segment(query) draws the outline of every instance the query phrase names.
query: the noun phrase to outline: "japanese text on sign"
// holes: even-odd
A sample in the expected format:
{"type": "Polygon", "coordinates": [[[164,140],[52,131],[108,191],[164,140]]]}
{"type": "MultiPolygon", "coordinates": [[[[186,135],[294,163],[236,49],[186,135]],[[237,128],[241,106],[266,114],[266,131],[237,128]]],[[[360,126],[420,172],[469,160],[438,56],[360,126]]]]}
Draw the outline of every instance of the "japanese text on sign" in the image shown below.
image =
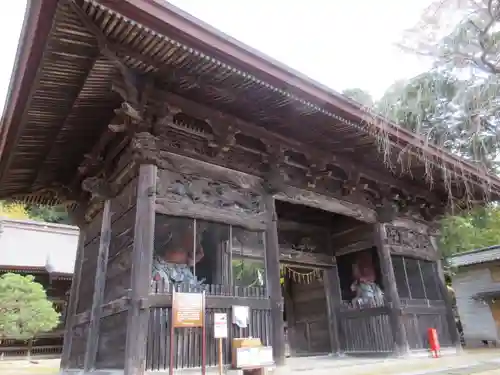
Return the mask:
{"type": "Polygon", "coordinates": [[[173,313],[173,324],[175,328],[203,327],[204,323],[204,294],[200,293],[174,293],[172,305],[173,313]]]}
{"type": "Polygon", "coordinates": [[[214,316],[214,338],[227,338],[228,334],[227,315],[228,314],[222,313],[215,313],[214,316]]]}

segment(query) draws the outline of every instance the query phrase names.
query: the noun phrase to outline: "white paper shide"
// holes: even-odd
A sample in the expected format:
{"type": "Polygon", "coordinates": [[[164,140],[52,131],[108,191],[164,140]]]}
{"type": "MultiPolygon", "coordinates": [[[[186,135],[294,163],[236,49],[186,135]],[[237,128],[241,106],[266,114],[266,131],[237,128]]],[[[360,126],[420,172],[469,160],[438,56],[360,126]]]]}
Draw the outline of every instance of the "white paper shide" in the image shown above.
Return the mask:
{"type": "Polygon", "coordinates": [[[249,307],[247,306],[233,306],[232,309],[232,323],[236,325],[241,328],[246,328],[248,327],[249,319],[249,307]]]}

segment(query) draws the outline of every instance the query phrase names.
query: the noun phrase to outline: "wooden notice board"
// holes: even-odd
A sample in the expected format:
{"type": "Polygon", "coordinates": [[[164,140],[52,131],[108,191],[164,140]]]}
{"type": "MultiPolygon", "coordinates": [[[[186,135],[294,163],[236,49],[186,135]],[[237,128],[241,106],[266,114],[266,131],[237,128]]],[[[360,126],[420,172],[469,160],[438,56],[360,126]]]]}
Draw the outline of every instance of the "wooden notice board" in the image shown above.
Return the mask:
{"type": "Polygon", "coordinates": [[[173,317],[173,328],[181,328],[202,327],[204,326],[205,306],[205,297],[204,293],[180,293],[174,292],[173,295],[172,307],[173,317]]]}

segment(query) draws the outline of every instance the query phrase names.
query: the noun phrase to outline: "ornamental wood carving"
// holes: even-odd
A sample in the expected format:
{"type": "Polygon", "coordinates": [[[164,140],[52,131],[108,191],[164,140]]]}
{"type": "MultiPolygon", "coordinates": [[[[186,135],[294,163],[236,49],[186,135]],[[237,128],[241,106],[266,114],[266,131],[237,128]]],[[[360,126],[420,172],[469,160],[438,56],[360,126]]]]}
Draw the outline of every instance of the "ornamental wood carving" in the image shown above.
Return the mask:
{"type": "Polygon", "coordinates": [[[178,159],[172,155],[173,169],[159,169],[157,187],[157,212],[177,216],[184,216],[239,225],[253,229],[260,229],[264,227],[267,219],[265,207],[263,200],[263,191],[261,183],[258,179],[247,176],[237,172],[187,159],[178,159]]]}
{"type": "Polygon", "coordinates": [[[386,239],[386,244],[390,247],[391,253],[398,255],[412,256],[413,257],[429,260],[434,260],[437,258],[437,254],[436,250],[432,244],[429,236],[427,235],[411,229],[390,225],[385,225],[386,239]]]}
{"type": "Polygon", "coordinates": [[[243,214],[255,215],[264,212],[261,196],[237,186],[203,177],[197,176],[189,176],[171,172],[160,177],[160,187],[158,191],[158,195],[162,200],[195,205],[201,205],[218,209],[232,211],[243,214]]]}

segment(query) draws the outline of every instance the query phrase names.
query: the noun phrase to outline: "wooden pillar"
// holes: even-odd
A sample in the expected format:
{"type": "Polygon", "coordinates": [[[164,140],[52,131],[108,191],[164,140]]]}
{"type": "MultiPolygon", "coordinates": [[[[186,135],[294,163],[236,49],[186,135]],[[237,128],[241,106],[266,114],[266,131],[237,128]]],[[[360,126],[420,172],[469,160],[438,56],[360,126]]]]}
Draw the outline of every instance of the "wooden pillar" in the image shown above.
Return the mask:
{"type": "Polygon", "coordinates": [[[89,372],[95,369],[95,364],[98,346],[99,336],[100,320],[104,295],[104,290],[106,277],[109,249],[111,237],[111,199],[106,199],[103,212],[101,227],[96,273],[94,281],[94,287],[92,307],[90,316],[89,327],[84,360],[84,372],[89,372]]]}
{"type": "Polygon", "coordinates": [[[438,274],[438,285],[440,289],[441,294],[444,300],[446,308],[446,319],[452,344],[459,350],[462,350],[461,342],[456,323],[455,318],[453,311],[453,305],[446,283],[444,275],[444,270],[442,266],[442,262],[440,259],[436,261],[437,272],[438,274]]]}
{"type": "Polygon", "coordinates": [[[285,341],[284,332],[283,309],[283,299],[281,293],[280,277],[279,248],[277,222],[277,217],[274,198],[272,194],[265,194],[265,204],[269,217],[265,236],[266,242],[266,261],[267,287],[271,305],[271,318],[272,324],[271,333],[273,349],[273,356],[275,363],[279,366],[284,365],[285,359],[285,341]]]}
{"type": "Polygon", "coordinates": [[[84,256],[85,232],[82,225],[80,229],[74,271],[71,286],[67,311],[66,314],[65,329],[63,345],[63,350],[61,358],[61,363],[60,367],[64,370],[69,368],[69,362],[71,353],[71,349],[73,337],[73,329],[76,313],[79,292],[81,279],[81,273],[84,256]]]}
{"type": "Polygon", "coordinates": [[[340,284],[336,265],[324,272],[324,282],[327,305],[327,311],[329,326],[328,324],[331,344],[331,352],[335,354],[340,355],[342,351],[340,343],[339,330],[339,325],[337,313],[337,306],[341,299],[340,292],[340,284]]]}
{"type": "Polygon", "coordinates": [[[385,245],[386,239],[385,225],[381,223],[374,224],[374,228],[375,243],[377,247],[384,288],[384,295],[389,307],[389,316],[395,345],[394,349],[395,355],[402,356],[409,354],[409,347],[406,332],[403,321],[401,302],[398,294],[395,276],[389,247],[385,245]]]}
{"type": "Polygon", "coordinates": [[[149,314],[149,309],[141,309],[141,300],[149,295],[153,259],[155,216],[156,184],[157,176],[157,166],[150,164],[140,165],[137,189],[137,199],[132,260],[130,303],[128,315],[125,356],[125,375],[139,375],[144,373],[146,357],[146,344],[148,328],[149,314]]]}

